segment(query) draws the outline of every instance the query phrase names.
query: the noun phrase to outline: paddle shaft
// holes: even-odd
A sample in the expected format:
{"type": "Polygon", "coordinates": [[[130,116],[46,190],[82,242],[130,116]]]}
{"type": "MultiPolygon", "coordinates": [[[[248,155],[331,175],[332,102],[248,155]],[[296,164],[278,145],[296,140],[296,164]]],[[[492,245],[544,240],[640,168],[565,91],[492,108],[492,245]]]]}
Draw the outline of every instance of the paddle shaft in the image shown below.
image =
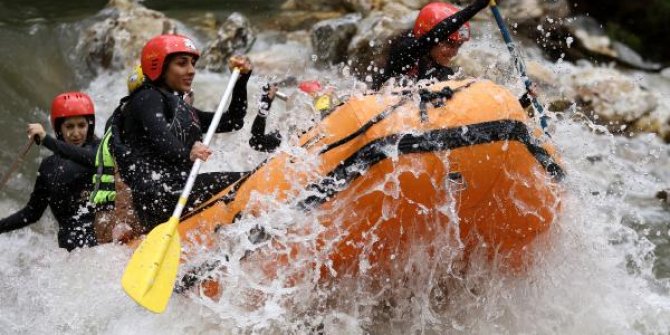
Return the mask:
{"type": "Polygon", "coordinates": [[[544,109],[531,92],[532,83],[526,72],[526,68],[523,61],[516,52],[516,47],[511,37],[511,35],[497,7],[495,0],[491,0],[490,7],[506,45],[512,57],[516,67],[520,74],[525,86],[527,92],[534,108],[538,113],[540,117],[540,124],[543,130],[546,130],[547,124],[547,118],[544,112],[544,109]]]}
{"type": "Polygon", "coordinates": [[[0,190],[2,189],[10,178],[10,177],[20,165],[31,148],[33,143],[40,140],[36,135],[35,138],[30,138],[28,142],[24,146],[21,152],[13,162],[8,170],[5,174],[0,181],[0,190]]]}

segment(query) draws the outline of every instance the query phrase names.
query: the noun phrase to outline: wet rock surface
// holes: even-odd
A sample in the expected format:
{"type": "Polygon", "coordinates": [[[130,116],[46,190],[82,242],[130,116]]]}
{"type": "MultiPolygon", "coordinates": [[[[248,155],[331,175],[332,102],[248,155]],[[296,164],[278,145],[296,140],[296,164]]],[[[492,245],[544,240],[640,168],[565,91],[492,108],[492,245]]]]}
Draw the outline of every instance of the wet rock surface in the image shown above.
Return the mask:
{"type": "Polygon", "coordinates": [[[216,72],[223,72],[227,67],[227,61],[230,56],[234,54],[244,54],[250,50],[256,38],[256,34],[249,21],[246,17],[239,13],[232,13],[220,26],[217,31],[216,38],[207,44],[202,53],[201,59],[198,63],[198,67],[207,69],[216,72]]]}
{"type": "Polygon", "coordinates": [[[574,99],[593,119],[596,123],[608,126],[609,130],[614,133],[619,133],[631,131],[630,127],[636,128],[636,123],[653,112],[659,104],[656,97],[632,78],[610,68],[586,68],[577,71],[565,82],[574,92],[574,99]]]}
{"type": "Polygon", "coordinates": [[[140,52],[145,43],[154,36],[164,33],[176,32],[176,23],[160,12],[152,10],[129,0],[111,0],[102,14],[106,18],[82,32],[78,48],[83,51],[87,65],[93,70],[98,68],[118,70],[131,67],[138,63],[140,52]]]}
{"type": "Polygon", "coordinates": [[[311,41],[312,47],[317,57],[316,64],[320,66],[324,66],[330,64],[336,64],[345,61],[348,55],[348,46],[351,39],[357,31],[357,23],[361,18],[361,14],[350,14],[344,17],[336,19],[322,21],[313,26],[311,30],[311,41]]]}

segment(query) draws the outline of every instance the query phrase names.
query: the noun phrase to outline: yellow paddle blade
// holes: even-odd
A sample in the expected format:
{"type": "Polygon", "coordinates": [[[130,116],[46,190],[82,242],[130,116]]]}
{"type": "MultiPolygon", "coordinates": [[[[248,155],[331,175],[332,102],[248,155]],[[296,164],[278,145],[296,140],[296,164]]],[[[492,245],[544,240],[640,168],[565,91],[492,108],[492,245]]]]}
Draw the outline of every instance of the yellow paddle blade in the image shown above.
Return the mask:
{"type": "Polygon", "coordinates": [[[159,225],[152,230],[134,253],[125,270],[122,280],[122,285],[126,293],[140,305],[155,313],[162,313],[165,309],[173,291],[174,285],[180,262],[180,238],[176,228],[179,222],[178,218],[172,218],[167,222],[159,225]]]}

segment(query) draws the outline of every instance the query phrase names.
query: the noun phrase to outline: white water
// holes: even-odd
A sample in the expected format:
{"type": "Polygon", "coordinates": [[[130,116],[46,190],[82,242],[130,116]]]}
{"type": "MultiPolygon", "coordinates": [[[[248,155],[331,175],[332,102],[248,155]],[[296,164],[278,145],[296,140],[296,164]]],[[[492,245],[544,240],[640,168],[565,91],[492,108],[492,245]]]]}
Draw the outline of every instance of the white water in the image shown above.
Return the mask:
{"type": "MultiPolygon", "coordinates": [[[[670,287],[664,278],[669,271],[654,272],[654,245],[648,239],[668,241],[668,208],[653,199],[655,192],[670,184],[670,147],[649,134],[630,139],[610,136],[600,127],[573,118],[553,121],[553,139],[560,152],[567,175],[562,214],[549,235],[539,243],[546,246],[538,251],[537,264],[526,277],[508,278],[487,270],[483,265],[474,266],[467,277],[441,277],[432,282],[429,275],[446,264],[417,260],[412,264],[423,264],[409,281],[391,285],[393,290],[377,296],[362,283],[347,283],[333,290],[306,284],[290,289],[280,288],[281,280],[265,283],[255,282],[254,271],[235,261],[229,263],[222,279],[224,290],[222,299],[215,302],[194,292],[173,297],[165,314],[154,315],[136,306],[121,290],[120,277],[131,251],[122,246],[107,245],[68,253],[56,247],[54,219],[47,217],[29,228],[0,236],[0,334],[134,334],[309,333],[321,324],[327,334],[405,334],[409,333],[464,334],[660,334],[670,333],[670,287]],[[254,306],[252,292],[264,291],[266,298],[254,306]],[[445,286],[450,293],[441,299],[440,292],[445,286]]],[[[266,156],[248,149],[247,140],[260,84],[265,81],[261,78],[250,81],[250,107],[245,128],[235,134],[218,136],[212,147],[217,151],[214,160],[206,165],[207,170],[249,170],[266,156]]],[[[246,248],[254,248],[244,239],[248,229],[258,225],[275,228],[285,225],[311,225],[315,219],[285,205],[256,218],[245,218],[226,232],[228,254],[242,254],[246,248]]],[[[107,73],[96,78],[87,90],[94,97],[103,122],[124,92],[125,73],[107,73]]],[[[298,95],[288,110],[277,100],[270,117],[269,129],[279,128],[286,138],[290,129],[306,127],[310,124],[303,108],[310,100],[298,95]]],[[[351,78],[340,79],[333,71],[303,70],[309,63],[309,55],[297,58],[295,46],[275,46],[276,50],[292,55],[284,64],[289,72],[303,77],[316,76],[326,77],[341,88],[352,88],[351,78]]],[[[199,73],[196,79],[196,106],[211,109],[226,82],[226,76],[199,73]]],[[[0,206],[5,214],[21,205],[3,199],[0,206]]],[[[667,98],[663,83],[658,93],[667,109],[667,98]]],[[[282,148],[290,151],[289,139],[282,148]]],[[[296,237],[287,233],[284,238],[296,237]]]]}

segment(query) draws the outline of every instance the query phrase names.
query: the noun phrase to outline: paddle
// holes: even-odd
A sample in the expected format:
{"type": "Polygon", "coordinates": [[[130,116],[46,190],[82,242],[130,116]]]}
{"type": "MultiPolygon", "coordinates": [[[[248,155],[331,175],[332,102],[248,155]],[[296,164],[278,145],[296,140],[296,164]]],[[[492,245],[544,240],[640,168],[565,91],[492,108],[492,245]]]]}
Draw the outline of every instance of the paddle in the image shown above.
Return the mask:
{"type": "Polygon", "coordinates": [[[511,35],[499,11],[495,0],[491,0],[489,5],[509,51],[514,61],[516,67],[520,74],[525,86],[526,90],[534,108],[540,117],[540,125],[546,134],[547,121],[547,117],[542,106],[531,92],[532,83],[529,77],[527,76],[525,63],[518,53],[516,46],[512,40],[511,35]]]}
{"type": "Polygon", "coordinates": [[[15,159],[10,166],[10,167],[0,181],[0,190],[2,189],[10,178],[10,177],[18,168],[24,159],[26,155],[32,146],[35,141],[39,146],[40,142],[39,138],[36,134],[34,137],[29,139],[29,141],[25,144],[20,153],[15,159]]]}
{"type": "MultiPolygon", "coordinates": [[[[180,239],[177,229],[181,215],[193,186],[199,170],[203,162],[197,158],[188,177],[186,184],[181,194],[174,212],[168,221],[157,226],[150,232],[134,253],[127,266],[122,278],[122,285],[126,293],[141,306],[155,313],[162,313],[165,309],[173,290],[180,261],[181,250],[180,245],[180,239]]],[[[223,114],[224,105],[230,97],[240,72],[236,67],[225,90],[203,142],[204,146],[209,144],[211,140],[223,114]]]]}

